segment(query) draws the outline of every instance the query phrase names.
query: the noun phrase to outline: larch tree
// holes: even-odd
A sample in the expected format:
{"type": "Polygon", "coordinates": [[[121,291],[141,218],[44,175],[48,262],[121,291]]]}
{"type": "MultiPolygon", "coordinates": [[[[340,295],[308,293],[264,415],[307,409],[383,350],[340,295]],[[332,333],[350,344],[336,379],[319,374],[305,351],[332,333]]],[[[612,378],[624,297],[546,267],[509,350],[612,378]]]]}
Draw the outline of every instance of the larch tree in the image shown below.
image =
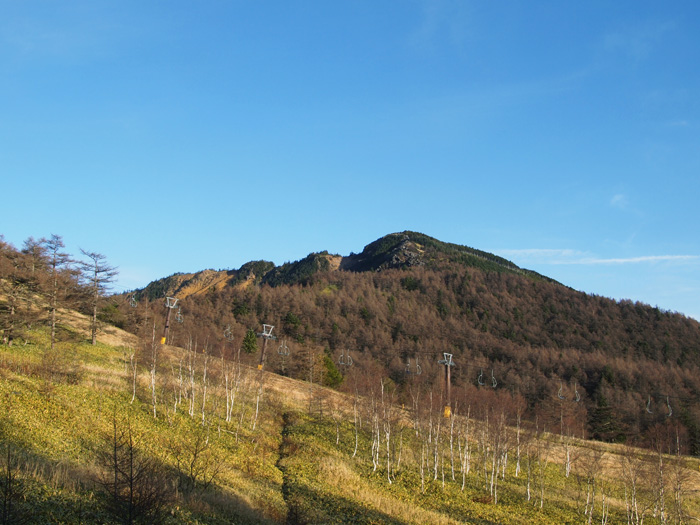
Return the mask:
{"type": "Polygon", "coordinates": [[[164,510],[173,501],[173,493],[171,481],[167,472],[158,458],[144,451],[138,435],[134,431],[130,420],[118,421],[116,413],[113,417],[112,431],[104,435],[102,446],[98,449],[97,464],[100,469],[95,481],[105,495],[104,501],[107,511],[121,523],[130,525],[138,523],[147,523],[151,525],[163,523],[165,516],[164,510]]]}
{"type": "Polygon", "coordinates": [[[102,254],[81,249],[81,253],[90,260],[79,263],[85,283],[90,293],[90,305],[92,313],[91,326],[91,339],[92,345],[96,345],[97,325],[97,312],[99,300],[107,292],[110,285],[118,274],[117,268],[109,265],[106,260],[106,257],[102,254]]]}
{"type": "Polygon", "coordinates": [[[49,271],[48,272],[50,281],[48,287],[51,335],[51,350],[53,351],[55,347],[56,331],[56,317],[59,300],[59,294],[61,287],[63,271],[68,269],[71,260],[68,254],[62,251],[65,245],[61,236],[52,233],[50,238],[45,240],[43,244],[48,258],[49,271]]]}
{"type": "Polygon", "coordinates": [[[31,324],[32,302],[37,286],[37,282],[27,269],[26,256],[16,250],[10,245],[3,242],[0,237],[0,298],[0,333],[1,331],[3,344],[12,345],[16,330],[23,325],[31,324]]]}
{"type": "Polygon", "coordinates": [[[25,240],[21,252],[26,256],[27,260],[26,265],[29,272],[33,277],[37,273],[45,270],[47,262],[46,254],[45,239],[42,238],[38,240],[31,236],[25,240]]]}

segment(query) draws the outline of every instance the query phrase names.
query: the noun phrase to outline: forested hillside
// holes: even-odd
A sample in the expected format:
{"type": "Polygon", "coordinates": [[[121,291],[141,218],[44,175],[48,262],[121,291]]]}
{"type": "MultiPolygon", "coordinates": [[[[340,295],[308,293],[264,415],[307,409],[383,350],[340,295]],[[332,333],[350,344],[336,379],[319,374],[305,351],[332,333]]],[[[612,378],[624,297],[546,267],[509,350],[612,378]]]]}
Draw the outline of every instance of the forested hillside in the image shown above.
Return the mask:
{"type": "Polygon", "coordinates": [[[697,451],[697,323],[676,314],[582,294],[493,256],[406,232],[371,243],[361,254],[343,257],[322,252],[278,267],[266,262],[251,262],[239,269],[172,276],[134,293],[109,297],[105,292],[115,272],[100,255],[84,251],[80,265],[63,252],[61,237],[26,242],[22,249],[0,243],[0,501],[0,523],[459,523],[687,522],[698,517],[698,462],[684,454],[697,451]],[[624,446],[583,441],[582,437],[624,442],[624,446]]]}
{"type": "MultiPolygon", "coordinates": [[[[348,354],[357,369],[390,377],[408,396],[409,381],[442,390],[444,367],[438,363],[445,352],[453,354],[452,385],[456,397],[478,389],[496,388],[526,397],[530,416],[557,422],[565,411],[586,422],[581,431],[596,439],[622,441],[643,437],[648,429],[670,417],[680,422],[687,431],[688,445],[694,454],[700,453],[700,325],[690,318],[646,305],[581,293],[491,254],[461,246],[444,243],[421,234],[406,232],[385,237],[368,245],[362,253],[341,257],[322,252],[279,267],[264,261],[249,263],[238,270],[173,276],[154,283],[130,296],[140,301],[136,308],[127,307],[123,297],[112,320],[135,332],[149,315],[161,324],[164,313],[162,299],[167,295],[182,297],[178,305],[184,322],[173,327],[171,342],[184,345],[187,340],[220,341],[227,327],[239,342],[250,328],[259,332],[262,323],[274,325],[276,335],[286,340],[291,352],[283,372],[298,378],[308,373],[303,356],[313,348],[322,348],[338,367],[348,354]],[[224,284],[209,286],[216,275],[227,277],[224,284]],[[419,366],[420,377],[408,373],[419,366]]],[[[271,365],[282,372],[277,353],[269,355],[271,365]]]]}
{"type": "Polygon", "coordinates": [[[390,378],[408,400],[410,383],[438,391],[444,390],[444,353],[452,354],[451,381],[455,400],[469,392],[496,388],[526,398],[529,418],[555,422],[566,412],[584,423],[579,433],[598,439],[620,441],[643,439],[647,430],[670,417],[683,425],[691,453],[700,454],[700,324],[689,318],[646,305],[581,293],[499,257],[467,247],[445,243],[415,232],[402,232],[371,242],[362,252],[344,257],[322,252],[279,266],[267,261],[252,261],[238,269],[173,275],[125,296],[102,297],[114,270],[101,258],[76,264],[63,251],[61,237],[38,241],[29,238],[21,250],[2,243],[1,258],[0,327],[6,344],[37,322],[52,326],[52,339],[61,338],[61,308],[76,308],[92,316],[93,341],[100,323],[110,323],[139,334],[162,333],[166,311],[163,300],[168,295],[179,299],[167,342],[179,345],[208,343],[218,353],[218,344],[228,340],[240,346],[247,332],[259,332],[263,323],[275,326],[274,333],[289,347],[289,356],[270,350],[266,360],[278,372],[303,379],[309,374],[309,353],[324,352],[333,382],[344,389],[341,378],[350,359],[357,370],[390,378]]]}

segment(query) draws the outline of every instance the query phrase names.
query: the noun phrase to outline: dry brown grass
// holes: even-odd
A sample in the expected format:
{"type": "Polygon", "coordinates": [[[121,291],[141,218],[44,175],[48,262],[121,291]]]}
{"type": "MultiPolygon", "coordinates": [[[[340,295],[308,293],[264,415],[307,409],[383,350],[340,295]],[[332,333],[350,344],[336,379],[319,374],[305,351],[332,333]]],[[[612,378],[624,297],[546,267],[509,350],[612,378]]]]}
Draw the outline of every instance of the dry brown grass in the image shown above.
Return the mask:
{"type": "MultiPolygon", "coordinates": [[[[98,342],[111,346],[119,347],[120,346],[134,346],[138,345],[139,341],[138,337],[130,333],[113,326],[102,324],[101,329],[98,330],[97,337],[98,342]]],[[[59,312],[59,317],[62,323],[69,325],[74,331],[87,339],[90,335],[90,325],[91,319],[87,316],[75,311],[61,309],[59,312]]]]}

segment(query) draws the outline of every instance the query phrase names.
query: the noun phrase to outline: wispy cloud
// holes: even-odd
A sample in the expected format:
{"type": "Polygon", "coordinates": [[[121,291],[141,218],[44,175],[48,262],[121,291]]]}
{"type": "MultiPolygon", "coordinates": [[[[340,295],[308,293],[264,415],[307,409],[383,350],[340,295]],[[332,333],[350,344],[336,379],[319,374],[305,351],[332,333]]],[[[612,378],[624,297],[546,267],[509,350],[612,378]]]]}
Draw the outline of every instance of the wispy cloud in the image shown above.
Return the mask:
{"type": "Polygon", "coordinates": [[[530,263],[558,265],[617,265],[666,262],[688,262],[700,260],[700,255],[650,255],[621,258],[605,258],[597,257],[588,253],[571,249],[506,249],[495,251],[499,256],[515,259],[515,263],[530,263]]]}
{"type": "Polygon", "coordinates": [[[627,258],[584,258],[566,263],[565,262],[559,264],[627,264],[664,262],[680,262],[696,260],[700,259],[700,256],[694,255],[656,255],[654,256],[643,256],[627,258]]]}
{"type": "Polygon", "coordinates": [[[623,194],[615,194],[610,201],[610,205],[613,207],[623,209],[627,208],[629,204],[628,198],[623,194]]]}
{"type": "Polygon", "coordinates": [[[496,251],[500,256],[507,257],[515,257],[544,259],[553,258],[579,257],[585,254],[582,252],[570,249],[505,249],[496,251]]]}

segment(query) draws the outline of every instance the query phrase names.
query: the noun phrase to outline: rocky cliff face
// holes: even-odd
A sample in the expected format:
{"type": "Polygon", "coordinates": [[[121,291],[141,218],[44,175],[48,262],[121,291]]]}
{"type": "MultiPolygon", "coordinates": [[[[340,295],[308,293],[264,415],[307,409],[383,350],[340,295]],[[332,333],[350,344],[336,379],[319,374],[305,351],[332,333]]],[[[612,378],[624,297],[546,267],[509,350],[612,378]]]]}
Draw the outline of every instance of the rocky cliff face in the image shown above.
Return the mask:
{"type": "Polygon", "coordinates": [[[426,261],[424,256],[425,252],[423,246],[411,238],[407,232],[388,235],[366,246],[361,254],[352,254],[343,258],[339,268],[350,271],[378,271],[391,268],[405,268],[424,265],[426,261]]]}

